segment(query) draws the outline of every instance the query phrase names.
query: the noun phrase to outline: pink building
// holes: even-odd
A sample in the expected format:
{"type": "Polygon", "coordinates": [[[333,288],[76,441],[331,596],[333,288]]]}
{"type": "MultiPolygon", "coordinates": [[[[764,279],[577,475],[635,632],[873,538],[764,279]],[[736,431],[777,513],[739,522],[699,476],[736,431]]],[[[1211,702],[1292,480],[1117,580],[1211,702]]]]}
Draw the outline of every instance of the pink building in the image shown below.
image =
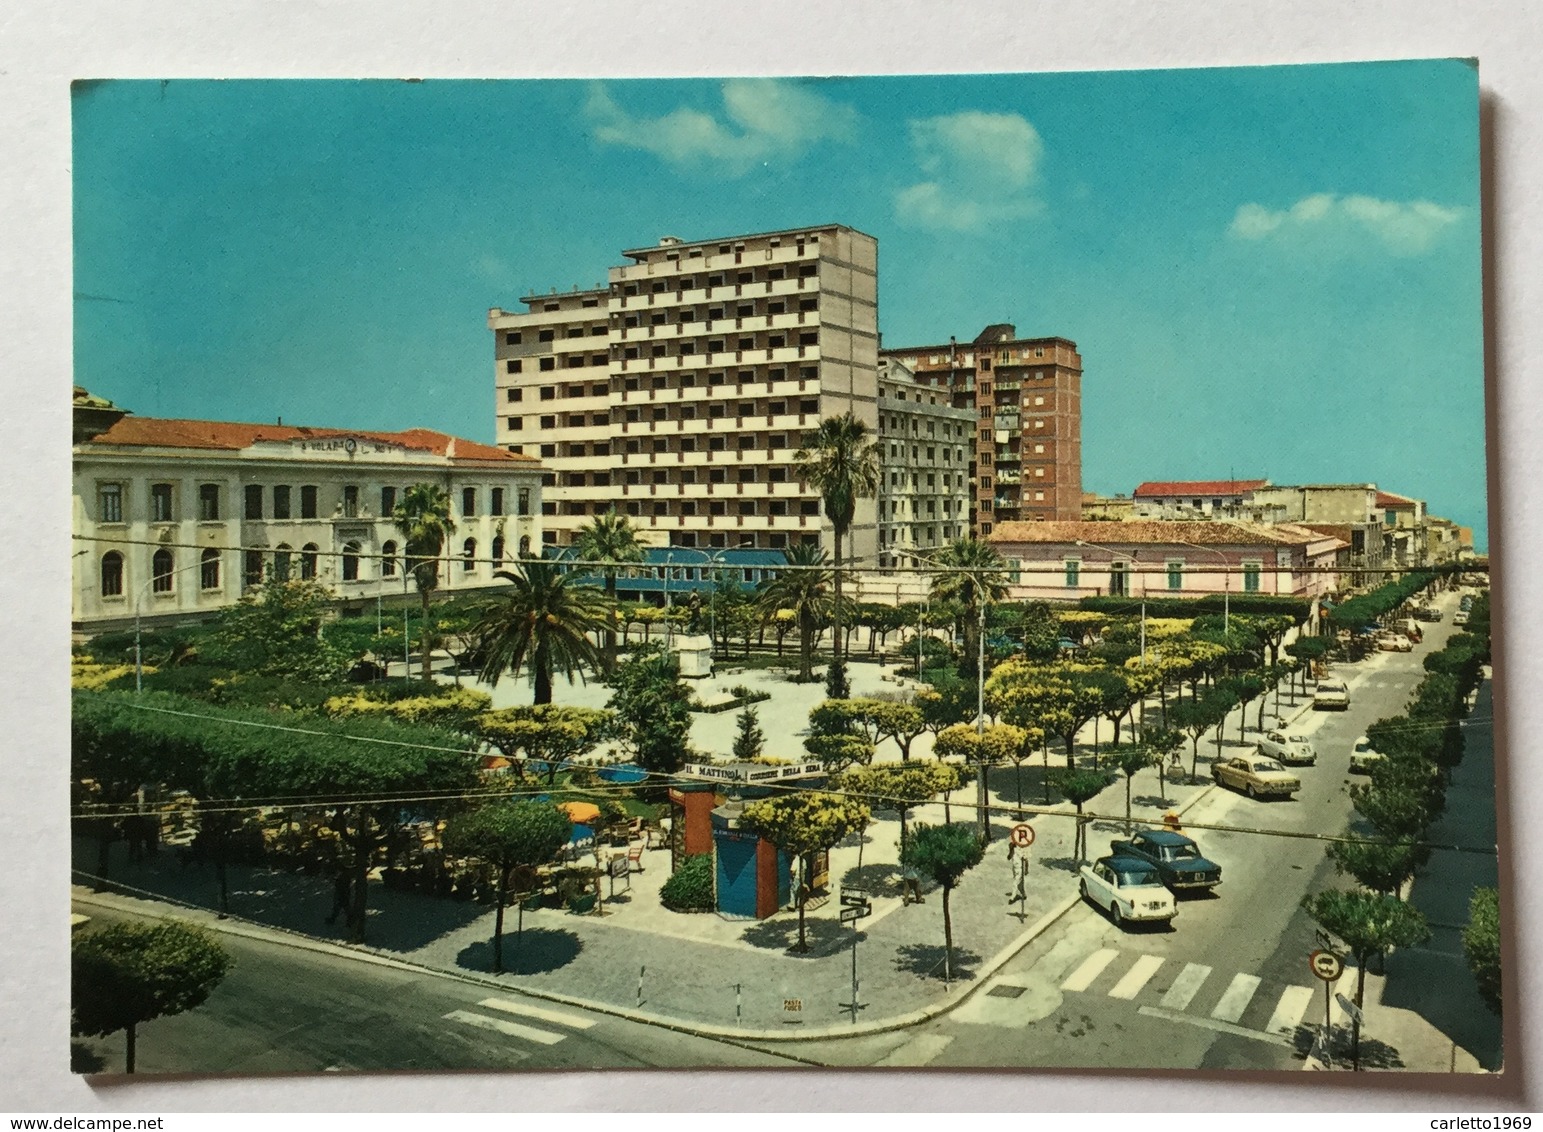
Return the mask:
{"type": "Polygon", "coordinates": [[[1294,524],[1260,524],[1237,521],[1135,521],[1123,522],[1024,522],[1000,524],[988,541],[1014,568],[1010,597],[1015,600],[1073,600],[1096,595],[1192,598],[1223,593],[1277,595],[1308,598],[1337,590],[1336,553],[1347,544],[1335,536],[1294,524]]]}

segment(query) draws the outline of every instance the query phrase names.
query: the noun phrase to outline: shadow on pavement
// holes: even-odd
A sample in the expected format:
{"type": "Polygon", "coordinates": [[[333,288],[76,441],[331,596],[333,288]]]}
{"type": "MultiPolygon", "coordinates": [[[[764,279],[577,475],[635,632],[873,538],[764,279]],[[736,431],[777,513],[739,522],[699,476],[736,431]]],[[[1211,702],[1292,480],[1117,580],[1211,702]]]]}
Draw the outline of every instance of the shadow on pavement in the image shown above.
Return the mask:
{"type": "MultiPolygon", "coordinates": [[[[583,941],[569,930],[545,928],[526,928],[517,940],[514,932],[506,932],[503,943],[504,972],[514,974],[538,974],[557,970],[572,962],[583,950],[583,941]]],[[[457,965],[467,970],[490,971],[492,967],[492,940],[483,940],[464,947],[456,956],[457,965]]]]}
{"type": "Polygon", "coordinates": [[[1043,867],[1062,871],[1073,874],[1077,874],[1081,870],[1082,862],[1072,857],[1059,857],[1055,858],[1040,858],[1037,863],[1043,867]]]}
{"type": "Polygon", "coordinates": [[[902,889],[898,868],[895,864],[870,864],[848,869],[841,879],[842,890],[859,889],[874,895],[884,897],[901,895],[902,889]]]}
{"type": "MultiPolygon", "coordinates": [[[[943,944],[904,944],[896,950],[895,965],[897,970],[914,974],[920,977],[943,979],[945,951],[943,944]]],[[[950,966],[953,980],[970,981],[974,979],[982,958],[978,953],[958,947],[954,947],[950,966]]]]}
{"type": "Polygon", "coordinates": [[[786,916],[759,922],[747,927],[741,937],[742,941],[758,948],[782,951],[795,958],[806,959],[821,958],[850,945],[852,936],[851,929],[831,920],[806,916],[805,938],[807,951],[794,951],[799,938],[797,916],[786,916]]]}

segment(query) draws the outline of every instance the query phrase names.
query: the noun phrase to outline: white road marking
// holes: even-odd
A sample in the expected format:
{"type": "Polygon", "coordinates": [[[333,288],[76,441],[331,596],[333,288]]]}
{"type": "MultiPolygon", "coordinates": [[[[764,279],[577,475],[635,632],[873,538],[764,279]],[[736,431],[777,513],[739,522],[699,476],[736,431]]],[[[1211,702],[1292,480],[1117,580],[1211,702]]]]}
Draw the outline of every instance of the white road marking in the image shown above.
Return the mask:
{"type": "Polygon", "coordinates": [[[1313,997],[1313,989],[1303,986],[1289,986],[1282,994],[1273,1013],[1264,1028],[1268,1032],[1289,1035],[1295,1031],[1313,997]]]}
{"type": "Polygon", "coordinates": [[[1231,1023],[1236,1023],[1250,1002],[1261,981],[1260,977],[1244,974],[1237,974],[1211,1013],[1211,1018],[1231,1023]]]}
{"type": "Polygon", "coordinates": [[[1218,1031],[1290,1048],[1292,1044],[1291,1040],[1278,1034],[1271,1034],[1253,1030],[1214,1018],[1205,1018],[1180,1012],[1176,1012],[1148,1006],[1140,1006],[1137,1012],[1143,1015],[1173,1021],[1184,1022],[1218,1031]]]}
{"type": "Polygon", "coordinates": [[[906,1067],[915,1067],[927,1065],[953,1041],[952,1036],[933,1034],[922,1034],[910,1039],[887,1055],[875,1062],[875,1066],[906,1067]]]}
{"type": "Polygon", "coordinates": [[[1062,991],[1085,991],[1119,953],[1113,949],[1101,949],[1088,957],[1061,986],[1062,991]]]}
{"type": "Polygon", "coordinates": [[[596,1020],[505,999],[490,998],[479,1001],[479,1006],[577,1029],[589,1029],[596,1024],[596,1020]]]}
{"type": "Polygon", "coordinates": [[[458,1010],[445,1014],[444,1018],[456,1021],[482,1029],[492,1030],[512,1037],[516,1037],[546,1045],[552,1045],[562,1041],[567,1036],[465,1011],[458,1010]]]}
{"type": "Polygon", "coordinates": [[[1182,1011],[1186,1008],[1212,971],[1211,967],[1190,962],[1175,980],[1172,986],[1160,1001],[1162,1007],[1169,1010],[1182,1011]]]}
{"type": "Polygon", "coordinates": [[[1142,955],[1108,993],[1109,997],[1129,1000],[1134,998],[1165,961],[1162,958],[1150,955],[1142,955]]]}

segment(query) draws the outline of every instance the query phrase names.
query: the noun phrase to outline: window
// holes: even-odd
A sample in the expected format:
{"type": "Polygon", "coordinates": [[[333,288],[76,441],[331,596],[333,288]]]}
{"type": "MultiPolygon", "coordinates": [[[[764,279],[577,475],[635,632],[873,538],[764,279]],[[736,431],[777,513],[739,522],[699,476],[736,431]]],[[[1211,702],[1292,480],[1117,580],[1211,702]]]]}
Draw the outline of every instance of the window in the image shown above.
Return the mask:
{"type": "Polygon", "coordinates": [[[123,523],[122,502],[122,483],[105,483],[98,486],[98,520],[104,523],[123,523]]]}
{"type": "Polygon", "coordinates": [[[221,556],[220,551],[213,549],[208,549],[202,552],[200,560],[200,585],[203,590],[216,590],[220,588],[221,582],[221,556]]]}
{"type": "Polygon", "coordinates": [[[396,559],[397,545],[394,540],[388,540],[382,546],[381,577],[396,577],[396,559]]]}
{"type": "Polygon", "coordinates": [[[520,516],[528,516],[530,513],[530,489],[526,487],[520,487],[517,493],[516,513],[520,516]]]}
{"type": "Polygon", "coordinates": [[[263,488],[259,485],[247,485],[244,490],[244,498],[245,502],[244,517],[248,520],[261,520],[263,516],[263,488]]]}
{"type": "Polygon", "coordinates": [[[476,513],[476,506],[477,490],[473,486],[462,489],[461,510],[463,517],[474,517],[476,513]]]}
{"type": "Polygon", "coordinates": [[[464,541],[462,550],[463,572],[469,574],[474,572],[476,567],[476,555],[477,543],[475,538],[469,538],[464,541]]]}
{"type": "Polygon", "coordinates": [[[287,520],[291,518],[291,490],[289,486],[274,486],[273,491],[273,518],[287,520]]]}
{"type": "Polygon", "coordinates": [[[1261,563],[1245,561],[1242,565],[1243,573],[1243,588],[1245,593],[1259,593],[1260,586],[1261,563]]]}
{"type": "Polygon", "coordinates": [[[1116,562],[1111,564],[1109,594],[1111,596],[1129,596],[1129,564],[1122,562],[1116,562]]]}
{"type": "Polygon", "coordinates": [[[359,508],[359,488],[355,485],[345,485],[343,489],[343,513],[345,517],[353,518],[358,516],[359,508]]]}
{"type": "Polygon", "coordinates": [[[512,374],[522,372],[522,361],[518,359],[506,360],[506,372],[512,374]]]}
{"type": "Polygon", "coordinates": [[[554,340],[555,333],[554,330],[550,329],[543,329],[538,331],[538,342],[550,342],[554,340]]]}
{"type": "Polygon", "coordinates": [[[173,521],[173,508],[172,485],[168,483],[151,484],[150,494],[151,512],[151,521],[163,523],[173,521]]]}
{"type": "Polygon", "coordinates": [[[110,551],[102,556],[100,564],[100,592],[103,597],[122,596],[124,584],[124,562],[122,554],[116,551],[110,551]]]}
{"type": "Polygon", "coordinates": [[[220,517],[220,488],[218,484],[207,483],[199,485],[199,521],[218,521],[220,517]]]}
{"type": "Polygon", "coordinates": [[[491,550],[492,564],[494,569],[498,569],[502,566],[505,554],[505,538],[501,535],[494,538],[491,545],[491,550]]]}
{"type": "Polygon", "coordinates": [[[555,457],[556,453],[556,444],[542,444],[539,449],[541,457],[555,457]]]}
{"type": "MultiPolygon", "coordinates": [[[[243,573],[244,585],[249,587],[262,584],[263,564],[263,558],[261,550],[246,550],[243,557],[243,573]]],[[[302,563],[302,573],[305,568],[302,563]]]]}
{"type": "Polygon", "coordinates": [[[300,576],[302,580],[312,580],[316,578],[317,574],[318,548],[314,543],[309,543],[302,547],[300,563],[300,576]]]}
{"type": "Polygon", "coordinates": [[[288,582],[290,575],[291,546],[281,543],[275,550],[274,561],[274,580],[278,582],[288,582]]]}
{"type": "Polygon", "coordinates": [[[1166,563],[1167,589],[1177,591],[1183,589],[1183,572],[1184,564],[1182,560],[1171,560],[1166,563]]]}
{"type": "Polygon", "coordinates": [[[523,389],[508,389],[506,392],[506,401],[512,403],[522,402],[523,398],[523,389]]]}
{"type": "Polygon", "coordinates": [[[494,516],[501,516],[505,514],[504,495],[504,488],[500,487],[495,487],[490,489],[490,508],[489,513],[494,516]]]}
{"type": "Polygon", "coordinates": [[[300,488],[300,518],[305,519],[313,519],[317,517],[317,487],[308,485],[300,488]]]}
{"type": "Polygon", "coordinates": [[[505,331],[505,345],[516,345],[521,344],[521,332],[517,331],[505,331]]]}
{"type": "Polygon", "coordinates": [[[350,541],[344,545],[342,553],[342,581],[359,581],[359,558],[360,546],[358,542],[350,541]]]}
{"type": "Polygon", "coordinates": [[[1080,559],[1066,559],[1064,564],[1065,578],[1065,587],[1070,588],[1077,588],[1079,584],[1080,572],[1080,559]]]}

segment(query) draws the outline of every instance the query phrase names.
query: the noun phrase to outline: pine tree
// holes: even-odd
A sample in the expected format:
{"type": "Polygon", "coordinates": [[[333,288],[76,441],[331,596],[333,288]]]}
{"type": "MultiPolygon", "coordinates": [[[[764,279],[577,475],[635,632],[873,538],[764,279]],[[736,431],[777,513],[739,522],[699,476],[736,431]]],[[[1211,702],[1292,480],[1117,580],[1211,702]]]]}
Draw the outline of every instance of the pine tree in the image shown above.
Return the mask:
{"type": "Polygon", "coordinates": [[[733,742],[732,751],[734,758],[739,761],[750,761],[760,756],[763,752],[765,737],[758,725],[758,714],[753,706],[747,706],[737,717],[738,732],[733,742]]]}

